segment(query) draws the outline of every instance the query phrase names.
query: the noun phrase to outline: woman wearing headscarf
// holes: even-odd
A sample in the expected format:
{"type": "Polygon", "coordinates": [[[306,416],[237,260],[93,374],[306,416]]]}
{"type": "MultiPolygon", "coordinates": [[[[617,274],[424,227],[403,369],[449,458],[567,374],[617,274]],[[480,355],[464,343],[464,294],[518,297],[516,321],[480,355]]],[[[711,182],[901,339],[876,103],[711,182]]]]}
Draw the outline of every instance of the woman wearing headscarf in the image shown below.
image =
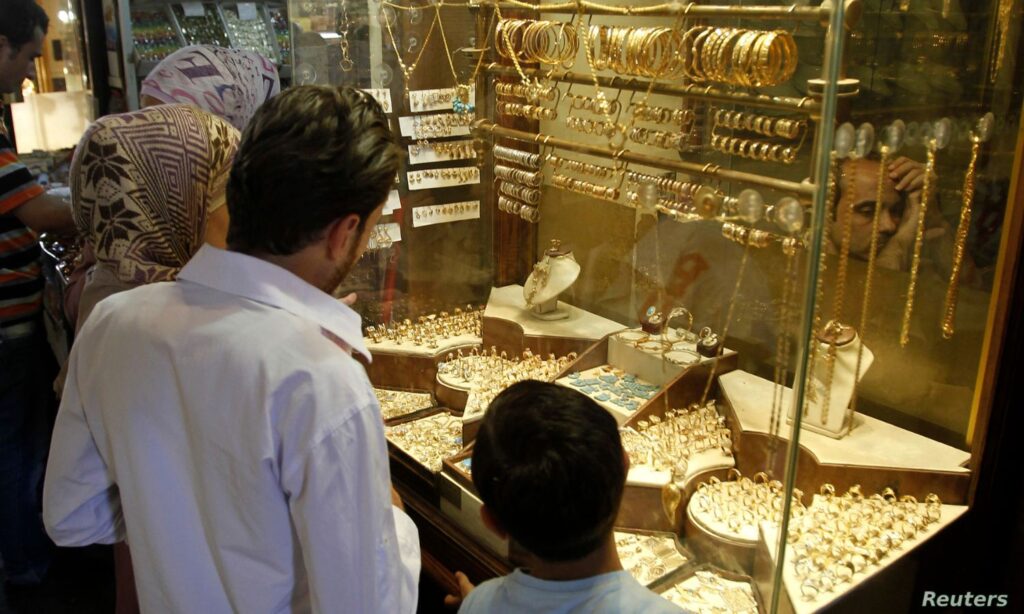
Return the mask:
{"type": "MultiPolygon", "coordinates": [[[[195,107],[221,118],[240,131],[261,104],[280,91],[280,81],[273,62],[254,52],[201,45],[185,47],[173,53],[157,64],[144,81],[140,93],[144,108],[173,103],[181,103],[195,107]]],[[[85,318],[79,316],[79,302],[85,294],[84,281],[94,262],[92,236],[83,230],[86,245],[82,255],[84,261],[72,275],[72,280],[65,294],[64,308],[68,320],[78,328],[85,318]]],[[[224,247],[228,223],[227,208],[216,204],[207,210],[206,241],[217,247],[224,247]]],[[[144,152],[147,146],[144,139],[134,146],[136,151],[144,152]]],[[[104,158],[104,152],[94,152],[94,158],[104,158]]],[[[95,281],[91,293],[95,299],[95,281]]],[[[73,194],[73,204],[77,210],[76,200],[73,194]]],[[[163,151],[166,160],[169,152],[163,151]]],[[[59,386],[63,381],[62,376],[58,381],[59,386]]]]}
{"type": "Polygon", "coordinates": [[[73,158],[71,172],[73,212],[78,230],[92,248],[97,262],[88,274],[80,301],[76,330],[85,321],[94,306],[105,297],[141,284],[172,280],[207,238],[220,244],[224,237],[210,237],[207,221],[224,203],[224,191],[240,133],[225,121],[189,105],[176,104],[156,106],[129,113],[102,117],[89,127],[73,158]]]}
{"type": "Polygon", "coordinates": [[[199,107],[226,120],[241,131],[260,105],[280,92],[280,84],[277,70],[273,62],[254,52],[203,45],[185,47],[168,56],[154,68],[143,82],[140,92],[141,102],[144,107],[165,103],[184,103],[199,107]]]}

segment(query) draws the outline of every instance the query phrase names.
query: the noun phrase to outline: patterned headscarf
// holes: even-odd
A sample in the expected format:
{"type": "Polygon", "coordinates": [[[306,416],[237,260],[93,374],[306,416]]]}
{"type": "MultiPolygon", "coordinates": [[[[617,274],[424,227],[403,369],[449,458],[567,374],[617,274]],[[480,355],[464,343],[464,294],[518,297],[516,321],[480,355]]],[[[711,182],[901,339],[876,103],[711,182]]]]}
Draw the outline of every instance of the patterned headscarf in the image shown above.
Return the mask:
{"type": "Polygon", "coordinates": [[[79,232],[92,245],[98,262],[104,264],[126,283],[141,284],[174,279],[180,269],[202,245],[208,214],[212,203],[222,199],[239,138],[239,132],[224,120],[189,105],[170,104],[100,118],[89,127],[75,151],[70,174],[73,212],[79,232]]]}
{"type": "Polygon", "coordinates": [[[184,103],[194,105],[225,119],[241,131],[261,104],[280,92],[280,83],[277,70],[273,62],[254,52],[201,45],[185,47],[169,55],[152,70],[142,84],[140,95],[148,95],[164,103],[184,103]]]}

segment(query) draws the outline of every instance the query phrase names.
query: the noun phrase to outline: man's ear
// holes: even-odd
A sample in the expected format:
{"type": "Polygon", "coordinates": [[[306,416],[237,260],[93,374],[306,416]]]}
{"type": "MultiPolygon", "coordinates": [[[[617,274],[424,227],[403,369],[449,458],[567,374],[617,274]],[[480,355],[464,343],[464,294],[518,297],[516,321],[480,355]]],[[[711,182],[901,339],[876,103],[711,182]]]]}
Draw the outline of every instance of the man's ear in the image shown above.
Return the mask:
{"type": "Polygon", "coordinates": [[[358,241],[360,237],[360,217],[354,213],[336,220],[329,225],[326,234],[328,255],[333,261],[344,257],[351,252],[351,244],[358,241]]]}
{"type": "Polygon", "coordinates": [[[485,504],[481,506],[480,511],[481,520],[486,528],[502,539],[508,539],[508,534],[500,522],[489,508],[485,504]]]}
{"type": "Polygon", "coordinates": [[[630,468],[631,464],[631,460],[628,454],[624,448],[623,450],[622,461],[625,474],[628,475],[630,468]]]}

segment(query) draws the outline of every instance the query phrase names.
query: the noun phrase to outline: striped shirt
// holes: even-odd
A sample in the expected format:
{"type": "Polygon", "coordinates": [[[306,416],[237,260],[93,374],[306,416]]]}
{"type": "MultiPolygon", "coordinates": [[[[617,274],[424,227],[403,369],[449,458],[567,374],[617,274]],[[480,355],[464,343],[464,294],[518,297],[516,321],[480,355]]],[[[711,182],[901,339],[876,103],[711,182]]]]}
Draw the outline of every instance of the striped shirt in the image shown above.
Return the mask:
{"type": "Polygon", "coordinates": [[[35,233],[26,227],[13,213],[16,208],[44,192],[43,188],[36,182],[27,168],[19,162],[11,143],[4,131],[0,128],[0,328],[34,320],[40,310],[43,285],[40,264],[41,253],[35,233]]]}

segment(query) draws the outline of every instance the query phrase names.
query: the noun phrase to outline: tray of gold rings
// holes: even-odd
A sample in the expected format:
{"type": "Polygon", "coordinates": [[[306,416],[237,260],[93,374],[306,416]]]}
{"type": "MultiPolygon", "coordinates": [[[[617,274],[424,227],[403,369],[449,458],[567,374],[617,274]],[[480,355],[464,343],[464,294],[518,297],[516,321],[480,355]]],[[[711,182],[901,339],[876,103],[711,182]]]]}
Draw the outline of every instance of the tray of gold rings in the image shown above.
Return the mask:
{"type": "Polygon", "coordinates": [[[433,408],[437,405],[431,393],[426,391],[403,390],[375,387],[374,391],[380,405],[382,418],[386,421],[393,420],[413,413],[417,411],[433,408]]]}
{"type": "Polygon", "coordinates": [[[784,573],[792,598],[806,602],[829,601],[887,564],[938,528],[943,517],[943,506],[938,496],[929,493],[922,502],[909,495],[898,496],[890,487],[869,496],[864,494],[858,484],[840,495],[831,484],[824,484],[804,513],[793,518],[789,523],[788,544],[784,573]],[[797,586],[799,594],[792,594],[797,586]]]}
{"type": "Polygon", "coordinates": [[[483,309],[468,305],[464,308],[457,308],[452,312],[443,311],[439,313],[420,316],[414,321],[410,318],[386,324],[368,326],[364,332],[364,339],[372,352],[391,352],[398,353],[414,351],[427,351],[432,354],[440,352],[447,348],[480,343],[483,309]]]}
{"type": "Polygon", "coordinates": [[[385,425],[385,435],[390,444],[409,459],[435,475],[441,470],[443,460],[457,454],[463,447],[462,421],[448,410],[441,408],[432,408],[418,411],[395,420],[385,425]]]}
{"type": "Polygon", "coordinates": [[[727,572],[709,565],[702,565],[695,568],[686,568],[656,583],[650,588],[666,599],[679,606],[685,611],[697,614],[757,614],[764,611],[760,594],[748,576],[727,572]]]}
{"type": "MultiPolygon", "coordinates": [[[[687,514],[691,521],[700,528],[716,536],[753,545],[758,540],[760,523],[765,521],[780,524],[784,500],[784,490],[781,481],[770,479],[766,473],[760,472],[751,477],[743,476],[738,469],[729,469],[725,482],[713,476],[707,481],[699,483],[687,506],[687,514]]],[[[794,491],[791,507],[791,517],[798,518],[806,509],[801,499],[802,494],[798,489],[794,491]]]]}
{"type": "Polygon", "coordinates": [[[670,574],[691,563],[694,559],[693,555],[682,547],[675,533],[628,529],[615,529],[614,534],[616,548],[624,569],[629,572],[637,581],[645,586],[650,586],[670,574]]]}

